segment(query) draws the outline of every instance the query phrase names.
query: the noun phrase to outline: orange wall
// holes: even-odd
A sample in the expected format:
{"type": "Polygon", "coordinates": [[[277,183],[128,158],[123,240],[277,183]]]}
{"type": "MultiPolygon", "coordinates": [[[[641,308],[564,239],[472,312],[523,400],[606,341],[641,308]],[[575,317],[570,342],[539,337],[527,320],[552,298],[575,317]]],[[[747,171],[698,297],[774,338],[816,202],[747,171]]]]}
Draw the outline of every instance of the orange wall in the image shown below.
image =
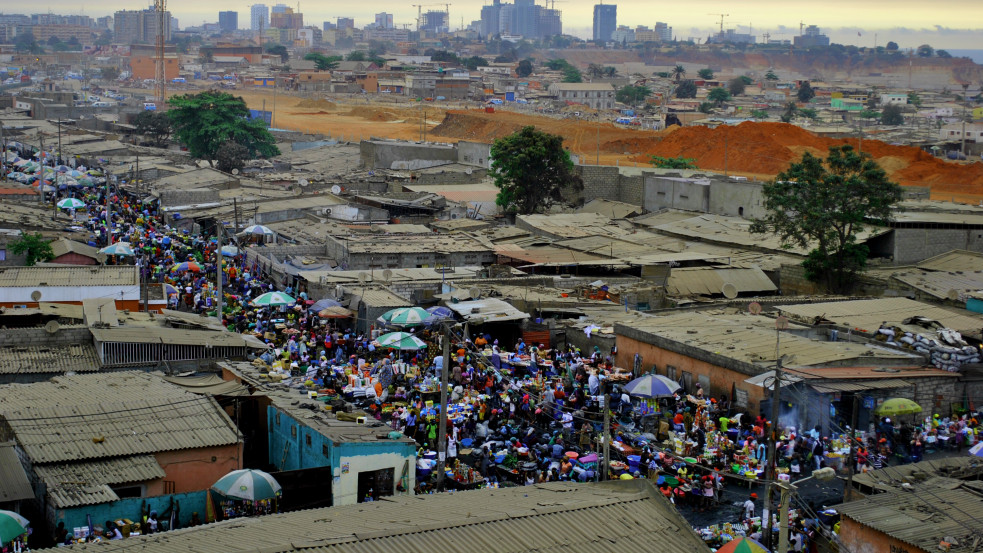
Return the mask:
{"type": "MultiPolygon", "coordinates": [[[[147,56],[132,56],[130,59],[130,66],[134,78],[139,79],[152,79],[156,78],[156,67],[154,58],[147,56]]],[[[165,72],[165,77],[168,81],[179,76],[179,64],[177,58],[164,58],[165,72]]]]}
{"type": "Polygon", "coordinates": [[[735,412],[740,410],[756,416],[760,409],[760,403],[764,398],[764,388],[744,383],[749,375],[721,367],[618,334],[616,341],[618,352],[616,359],[616,366],[628,368],[634,366],[634,355],[639,352],[642,357],[642,367],[647,370],[656,364],[658,374],[666,375],[666,366],[670,365],[676,368],[676,379],[681,380],[683,371],[691,373],[694,386],[699,382],[698,375],[707,375],[710,380],[710,390],[704,390],[705,395],[716,398],[725,393],[733,403],[732,387],[736,385],[737,388],[748,392],[748,404],[745,408],[734,405],[735,412]]]}
{"type": "Polygon", "coordinates": [[[859,553],[929,553],[923,549],[910,545],[871,528],[863,526],[844,516],[841,519],[839,535],[847,551],[859,553]]]}
{"type": "Polygon", "coordinates": [[[165,472],[164,480],[175,482],[175,488],[173,493],[182,493],[207,489],[225,474],[240,468],[242,456],[241,444],[155,453],[155,458],[165,472]]]}
{"type": "Polygon", "coordinates": [[[360,85],[366,93],[377,93],[379,88],[378,83],[378,74],[368,74],[364,76],[356,77],[356,83],[360,85]]]}
{"type": "MultiPolygon", "coordinates": [[[[140,300],[116,300],[115,302],[117,310],[122,310],[127,309],[131,311],[142,311],[140,300]]],[[[24,301],[26,302],[0,302],[0,307],[11,307],[25,305],[29,308],[36,308],[40,305],[36,302],[24,301]]],[[[53,302],[68,305],[82,305],[82,302],[53,302]]],[[[157,305],[151,304],[151,310],[159,310],[165,306],[163,304],[157,305]]]]}

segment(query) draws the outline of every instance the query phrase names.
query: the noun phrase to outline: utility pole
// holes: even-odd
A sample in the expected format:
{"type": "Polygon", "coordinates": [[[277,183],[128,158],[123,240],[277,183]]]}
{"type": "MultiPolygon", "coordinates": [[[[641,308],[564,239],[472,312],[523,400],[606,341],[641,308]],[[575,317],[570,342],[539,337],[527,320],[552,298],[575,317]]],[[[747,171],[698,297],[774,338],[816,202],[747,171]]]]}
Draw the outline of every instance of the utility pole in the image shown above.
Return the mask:
{"type": "Polygon", "coordinates": [[[39,134],[39,140],[40,146],[39,159],[40,165],[38,186],[40,194],[39,201],[43,206],[45,200],[44,183],[44,143],[43,145],[44,139],[43,135],[39,134]]]}
{"type": "Polygon", "coordinates": [[[234,213],[234,222],[235,226],[233,234],[235,235],[239,230],[239,217],[237,205],[237,198],[233,197],[234,213]]]}
{"type": "Polygon", "coordinates": [[[437,450],[438,454],[437,473],[437,487],[438,491],[442,491],[445,474],[446,452],[447,406],[447,398],[448,376],[450,369],[450,348],[451,332],[450,325],[446,322],[442,324],[444,328],[443,341],[443,365],[440,377],[440,403],[438,417],[438,439],[437,450]]]}
{"type": "Polygon", "coordinates": [[[107,246],[112,245],[113,244],[112,225],[112,208],[111,201],[110,178],[104,167],[102,167],[102,173],[106,182],[106,218],[107,240],[107,246]]]}
{"type": "Polygon", "coordinates": [[[781,376],[780,332],[788,328],[788,319],[780,315],[776,320],[776,364],[773,387],[772,403],[766,472],[766,480],[769,484],[767,490],[765,504],[763,508],[763,514],[766,518],[765,524],[766,530],[764,543],[767,547],[771,547],[773,540],[773,520],[771,514],[771,506],[775,487],[777,462],[776,455],[777,444],[779,436],[778,428],[781,376]]]}
{"type": "Polygon", "coordinates": [[[216,285],[217,307],[216,311],[219,322],[222,323],[223,286],[223,271],[222,267],[223,263],[222,244],[224,226],[220,218],[216,223],[217,249],[217,272],[216,285]]]}
{"type": "Polygon", "coordinates": [[[601,406],[604,414],[603,423],[603,432],[602,436],[603,444],[603,465],[601,465],[601,480],[607,480],[609,475],[610,457],[610,410],[609,406],[606,379],[601,379],[601,406]]]}
{"type": "Polygon", "coordinates": [[[852,408],[850,432],[849,438],[850,444],[850,448],[848,458],[848,475],[844,490],[844,502],[848,501],[849,496],[853,481],[855,462],[855,457],[856,429],[858,417],[859,403],[859,396],[854,392],[854,399],[852,408]]]}
{"type": "Polygon", "coordinates": [[[788,537],[790,496],[792,491],[792,486],[788,483],[783,482],[777,485],[781,488],[780,497],[779,542],[776,553],[787,553],[789,549],[789,541],[788,537]]]}

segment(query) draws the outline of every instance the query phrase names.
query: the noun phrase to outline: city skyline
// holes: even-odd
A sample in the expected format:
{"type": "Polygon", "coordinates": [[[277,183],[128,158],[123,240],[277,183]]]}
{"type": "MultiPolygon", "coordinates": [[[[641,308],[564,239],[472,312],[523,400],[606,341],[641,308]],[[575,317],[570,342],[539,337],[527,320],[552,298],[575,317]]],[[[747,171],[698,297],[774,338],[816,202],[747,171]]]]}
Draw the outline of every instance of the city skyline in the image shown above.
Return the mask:
{"type": "MultiPolygon", "coordinates": [[[[938,48],[964,49],[979,48],[982,29],[964,28],[965,22],[983,21],[983,5],[965,0],[950,4],[948,10],[931,10],[926,4],[909,0],[888,1],[878,0],[860,4],[843,0],[807,3],[794,12],[776,0],[763,0],[735,9],[735,4],[712,0],[704,3],[704,7],[695,9],[689,4],[672,4],[655,9],[641,0],[607,2],[618,6],[618,24],[653,26],[656,21],[664,21],[673,27],[676,39],[703,38],[720,29],[720,13],[725,13],[724,27],[747,33],[749,29],[760,38],[766,32],[774,39],[790,39],[799,33],[799,23],[819,26],[832,42],[866,46],[882,45],[891,40],[906,48],[928,43],[938,48]],[[843,25],[847,22],[877,22],[876,26],[869,24],[843,25]]],[[[353,17],[359,28],[373,22],[375,14],[383,11],[394,14],[394,25],[401,29],[405,23],[415,30],[416,12],[409,6],[389,0],[364,6],[347,6],[336,10],[327,5],[298,5],[306,24],[320,27],[321,21],[333,21],[338,17],[353,17]]],[[[219,11],[238,11],[239,27],[245,29],[250,19],[250,3],[242,3],[237,0],[218,0],[214,3],[202,4],[172,0],[166,7],[185,27],[217,22],[219,11]]],[[[558,7],[563,13],[563,33],[591,40],[593,32],[593,7],[597,1],[571,0],[558,7]]],[[[455,30],[480,18],[481,2],[450,4],[450,29],[455,30]]],[[[144,9],[139,5],[129,1],[111,0],[100,5],[105,13],[86,10],[85,14],[95,18],[124,9],[144,9]]],[[[64,0],[56,0],[45,7],[52,13],[74,14],[79,12],[78,5],[64,0]]]]}

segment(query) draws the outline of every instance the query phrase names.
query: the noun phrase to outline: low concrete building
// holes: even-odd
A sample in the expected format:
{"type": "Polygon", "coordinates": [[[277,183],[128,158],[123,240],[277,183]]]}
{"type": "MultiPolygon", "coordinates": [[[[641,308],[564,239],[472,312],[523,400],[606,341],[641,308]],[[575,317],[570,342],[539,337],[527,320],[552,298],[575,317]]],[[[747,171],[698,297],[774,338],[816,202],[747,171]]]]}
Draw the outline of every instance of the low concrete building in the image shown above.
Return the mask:
{"type": "Polygon", "coordinates": [[[140,280],[136,266],[62,266],[49,264],[41,266],[0,268],[0,307],[37,307],[39,301],[80,305],[86,298],[114,298],[116,308],[138,311],[140,307],[140,280]]]}
{"type": "Polygon", "coordinates": [[[338,261],[347,270],[379,270],[387,268],[434,268],[464,266],[481,266],[493,264],[497,259],[493,249],[477,240],[460,236],[447,236],[435,235],[406,237],[389,235],[379,236],[326,237],[327,256],[338,261]]]}
{"type": "Polygon", "coordinates": [[[548,92],[556,101],[568,104],[582,104],[596,110],[609,110],[614,108],[615,94],[613,86],[608,83],[561,83],[552,83],[548,88],[548,92]]]}

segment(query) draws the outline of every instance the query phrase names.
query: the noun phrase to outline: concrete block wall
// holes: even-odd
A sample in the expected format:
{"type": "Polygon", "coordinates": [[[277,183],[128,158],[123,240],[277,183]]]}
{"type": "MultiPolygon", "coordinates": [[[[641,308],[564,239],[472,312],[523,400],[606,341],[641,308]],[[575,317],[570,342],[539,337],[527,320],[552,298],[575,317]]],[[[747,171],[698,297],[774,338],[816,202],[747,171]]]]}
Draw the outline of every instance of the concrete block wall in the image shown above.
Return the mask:
{"type": "Polygon", "coordinates": [[[780,266],[779,275],[779,287],[783,295],[811,295],[824,293],[824,288],[806,278],[804,268],[798,264],[792,265],[784,264],[780,266]]]}
{"type": "Polygon", "coordinates": [[[219,190],[209,189],[200,189],[198,190],[166,190],[160,191],[160,202],[162,206],[185,206],[198,204],[220,202],[219,190]]]}
{"type": "Polygon", "coordinates": [[[983,252],[983,230],[965,229],[940,229],[893,229],[893,240],[894,262],[899,265],[912,264],[954,249],[962,249],[978,252],[983,252]]]}

